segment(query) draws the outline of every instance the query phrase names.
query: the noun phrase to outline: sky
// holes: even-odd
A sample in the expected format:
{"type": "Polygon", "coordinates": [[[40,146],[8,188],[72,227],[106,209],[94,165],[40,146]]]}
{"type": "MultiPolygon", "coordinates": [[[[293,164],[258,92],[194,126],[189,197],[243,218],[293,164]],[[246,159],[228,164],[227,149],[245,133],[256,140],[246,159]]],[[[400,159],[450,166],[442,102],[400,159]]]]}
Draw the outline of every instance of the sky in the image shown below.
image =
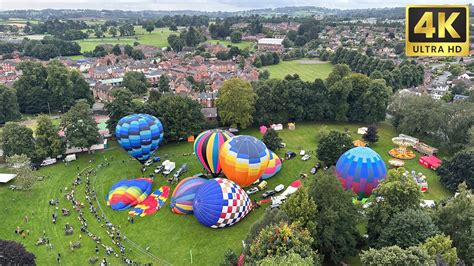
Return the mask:
{"type": "Polygon", "coordinates": [[[354,1],[348,0],[0,0],[0,10],[23,9],[44,9],[48,8],[59,9],[105,9],[138,10],[190,10],[213,11],[234,11],[264,8],[271,8],[289,6],[313,6],[343,9],[368,8],[395,7],[404,6],[408,4],[461,4],[472,3],[474,0],[463,1],[455,0],[373,0],[358,0],[354,1]]]}

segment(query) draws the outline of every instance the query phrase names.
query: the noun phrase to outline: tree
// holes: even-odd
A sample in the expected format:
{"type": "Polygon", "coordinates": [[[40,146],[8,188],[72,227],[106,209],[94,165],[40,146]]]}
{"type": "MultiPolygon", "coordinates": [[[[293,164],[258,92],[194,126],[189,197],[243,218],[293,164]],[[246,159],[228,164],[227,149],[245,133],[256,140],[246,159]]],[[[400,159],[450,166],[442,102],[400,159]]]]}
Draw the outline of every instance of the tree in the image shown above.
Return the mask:
{"type": "Polygon", "coordinates": [[[73,85],[70,79],[68,70],[63,64],[55,60],[48,65],[47,70],[48,75],[46,81],[51,94],[48,95],[49,99],[49,103],[51,108],[56,110],[60,110],[64,111],[69,109],[74,103],[73,94],[73,85]]]}
{"type": "Polygon", "coordinates": [[[17,98],[21,113],[29,113],[31,114],[48,112],[48,96],[52,94],[48,89],[46,79],[48,74],[45,67],[39,62],[25,61],[20,63],[18,69],[22,71],[22,74],[18,80],[14,83],[14,87],[16,90],[17,98]]]}
{"type": "Polygon", "coordinates": [[[138,49],[133,49],[132,54],[131,52],[131,57],[135,60],[142,60],[146,57],[145,56],[142,50],[138,49]]]}
{"type": "Polygon", "coordinates": [[[362,264],[365,265],[433,265],[434,261],[430,257],[425,250],[417,247],[411,247],[407,249],[403,249],[397,246],[391,246],[389,247],[385,247],[379,250],[371,248],[362,252],[360,256],[362,264]]]}
{"type": "Polygon", "coordinates": [[[365,117],[364,121],[369,123],[378,122],[385,120],[386,116],[386,112],[388,104],[388,100],[391,95],[392,88],[385,86],[385,81],[381,79],[372,80],[369,87],[363,96],[364,100],[365,117]]]}
{"type": "Polygon", "coordinates": [[[245,240],[245,244],[246,242],[244,253],[248,254],[250,252],[249,248],[251,243],[256,239],[261,231],[265,228],[270,225],[277,225],[283,222],[289,223],[288,214],[287,216],[286,212],[280,209],[267,209],[264,214],[262,218],[253,224],[245,240]]]}
{"type": "Polygon", "coordinates": [[[134,49],[133,48],[131,45],[128,44],[124,46],[124,54],[128,55],[126,56],[131,56],[134,49]]]}
{"type": "Polygon", "coordinates": [[[424,243],[419,246],[419,247],[427,252],[431,256],[431,260],[435,261],[436,265],[448,265],[452,266],[457,265],[458,259],[456,248],[452,247],[452,241],[449,236],[440,235],[436,235],[427,239],[424,243]]]}
{"type": "Polygon", "coordinates": [[[178,36],[174,34],[172,34],[167,37],[168,42],[169,45],[174,51],[179,52],[180,52],[185,45],[185,41],[181,38],[178,36]]]}
{"type": "Polygon", "coordinates": [[[104,36],[104,32],[102,30],[98,29],[95,31],[95,36],[98,38],[102,38],[100,37],[104,36]]]}
{"type": "Polygon", "coordinates": [[[443,160],[441,166],[438,170],[438,175],[439,173],[441,183],[447,188],[452,191],[455,191],[459,185],[464,182],[466,183],[468,188],[473,189],[474,187],[474,150],[462,150],[454,155],[452,158],[443,160]]]}
{"type": "Polygon", "coordinates": [[[110,132],[115,132],[116,125],[121,118],[134,113],[135,106],[133,102],[133,95],[128,89],[124,88],[119,88],[112,91],[112,95],[114,98],[112,102],[105,104],[105,108],[108,114],[109,118],[107,122],[107,127],[110,132]]]}
{"type": "Polygon", "coordinates": [[[268,128],[262,139],[268,149],[272,151],[276,151],[276,150],[280,149],[280,145],[282,141],[277,132],[272,128],[268,128]]]}
{"type": "Polygon", "coordinates": [[[378,136],[378,130],[376,125],[374,124],[367,126],[367,130],[365,134],[363,135],[363,139],[367,142],[371,144],[372,144],[377,142],[379,137],[378,136]]]}
{"type": "Polygon", "coordinates": [[[345,77],[349,75],[351,71],[349,67],[347,65],[343,64],[339,64],[335,65],[331,73],[329,74],[327,79],[326,80],[326,85],[327,87],[331,87],[332,85],[338,81],[342,80],[345,77]]]}
{"type": "Polygon", "coordinates": [[[422,210],[407,209],[401,212],[394,214],[388,224],[381,233],[378,243],[379,246],[391,246],[396,245],[405,248],[423,243],[426,239],[439,233],[438,229],[433,222],[429,214],[422,210]]]}
{"type": "Polygon", "coordinates": [[[174,23],[170,25],[169,30],[172,31],[177,31],[178,29],[176,24],[174,23]]]}
{"type": "Polygon", "coordinates": [[[347,114],[350,109],[348,102],[348,97],[352,88],[351,84],[347,78],[333,84],[333,85],[329,87],[329,100],[332,106],[332,112],[334,116],[334,121],[348,121],[347,114]]]}
{"type": "Polygon", "coordinates": [[[5,240],[0,240],[0,254],[3,254],[0,258],[0,265],[36,265],[35,259],[37,259],[33,253],[27,251],[23,245],[19,243],[13,241],[5,240]]]}
{"type": "Polygon", "coordinates": [[[316,228],[316,219],[317,221],[316,205],[314,201],[309,194],[307,188],[302,188],[290,196],[286,202],[282,206],[282,208],[288,216],[288,220],[292,223],[296,223],[302,227],[307,229],[312,233],[316,228]]]}
{"type": "Polygon", "coordinates": [[[75,147],[85,149],[87,148],[90,154],[90,147],[98,142],[100,135],[98,131],[97,124],[93,117],[94,116],[88,102],[84,100],[79,100],[62,118],[61,122],[61,126],[65,132],[65,136],[67,143],[70,147],[75,147]]]}
{"type": "Polygon", "coordinates": [[[358,219],[359,215],[352,201],[352,192],[343,190],[339,180],[332,175],[327,173],[323,173],[318,175],[310,189],[310,194],[317,206],[315,215],[316,229],[311,233],[315,240],[314,247],[327,258],[335,264],[339,264],[346,256],[354,256],[357,251],[356,246],[359,235],[357,228],[358,219]]]}
{"type": "Polygon", "coordinates": [[[159,81],[158,88],[160,92],[169,92],[171,89],[169,83],[169,79],[167,75],[165,74],[166,75],[161,75],[159,81]]]}
{"type": "Polygon", "coordinates": [[[25,154],[27,157],[31,158],[34,154],[34,150],[35,144],[33,136],[33,132],[31,129],[13,122],[7,122],[3,128],[2,135],[2,147],[5,156],[9,156],[25,154]]]}
{"type": "Polygon", "coordinates": [[[117,33],[117,28],[112,26],[112,27],[109,28],[109,34],[113,36],[114,37],[116,37],[117,33]]]}
{"type": "Polygon", "coordinates": [[[252,116],[255,110],[256,95],[253,91],[249,82],[236,78],[232,78],[232,79],[225,81],[222,87],[219,91],[219,96],[216,102],[216,105],[218,109],[218,113],[220,118],[224,124],[228,124],[234,127],[240,126],[241,128],[245,128],[252,123],[252,116]]]}
{"type": "Polygon", "coordinates": [[[232,44],[233,43],[240,43],[242,39],[242,32],[238,31],[233,31],[230,36],[232,44]]]}
{"type": "Polygon", "coordinates": [[[149,104],[149,113],[159,118],[165,129],[165,138],[169,140],[179,140],[180,138],[184,138],[190,135],[194,135],[198,133],[202,127],[204,122],[204,117],[201,111],[201,105],[197,102],[187,97],[182,97],[178,95],[168,95],[160,98],[158,102],[149,104]]]}
{"type": "Polygon", "coordinates": [[[149,86],[148,81],[145,76],[144,73],[136,71],[128,71],[124,76],[122,85],[136,95],[141,95],[147,92],[147,90],[149,86]]]}
{"type": "Polygon", "coordinates": [[[19,107],[15,90],[9,88],[4,85],[0,84],[0,124],[3,124],[9,121],[11,121],[20,118],[21,115],[19,111],[19,107]]]}
{"type": "Polygon", "coordinates": [[[463,260],[466,265],[472,265],[474,262],[474,221],[472,217],[474,217],[474,195],[467,187],[465,183],[461,183],[459,187],[457,196],[448,199],[446,203],[438,207],[435,214],[437,224],[441,231],[452,239],[454,246],[456,247],[459,258],[463,260]]]}
{"type": "Polygon", "coordinates": [[[353,147],[352,141],[351,137],[347,134],[339,131],[331,130],[329,133],[321,137],[316,152],[319,160],[323,162],[327,165],[335,165],[338,159],[342,154],[348,150],[353,147]]]}
{"type": "Polygon", "coordinates": [[[300,227],[295,224],[287,225],[289,224],[283,222],[276,225],[270,225],[264,228],[250,245],[250,252],[248,255],[248,260],[256,262],[268,257],[279,256],[286,256],[292,253],[298,254],[303,258],[309,257],[313,259],[314,265],[320,265],[319,258],[316,252],[311,247],[313,240],[308,230],[300,227]]]}
{"type": "Polygon", "coordinates": [[[291,253],[287,254],[289,255],[281,256],[275,256],[267,257],[262,260],[258,262],[258,265],[263,266],[285,266],[287,265],[298,266],[315,265],[314,260],[310,257],[302,258],[299,254],[291,253]]]}
{"type": "Polygon", "coordinates": [[[91,106],[94,102],[93,95],[89,87],[89,85],[84,78],[84,77],[79,71],[75,70],[71,70],[69,73],[69,78],[72,84],[72,99],[75,101],[82,99],[86,100],[91,106]]]}
{"type": "Polygon", "coordinates": [[[224,255],[224,260],[221,264],[220,262],[220,266],[234,266],[238,265],[238,256],[233,250],[229,248],[224,255]]]}
{"type": "Polygon", "coordinates": [[[122,53],[121,49],[119,44],[116,44],[112,49],[112,53],[117,56],[121,55],[122,53]]]}
{"type": "Polygon", "coordinates": [[[31,189],[36,180],[36,177],[31,167],[31,162],[29,158],[24,154],[18,155],[14,154],[16,155],[6,157],[6,161],[7,165],[15,171],[16,176],[15,180],[15,184],[17,184],[18,189],[24,190],[26,191],[31,189]]]}
{"type": "Polygon", "coordinates": [[[147,102],[151,103],[154,102],[158,102],[162,95],[162,94],[158,89],[152,88],[149,92],[149,97],[147,101],[147,102]]]}
{"type": "Polygon", "coordinates": [[[155,25],[151,23],[150,23],[146,25],[145,30],[151,34],[155,28],[155,25]]]}
{"type": "Polygon", "coordinates": [[[35,132],[36,142],[36,156],[42,159],[44,159],[48,157],[55,158],[59,155],[61,155],[64,153],[65,149],[64,143],[61,138],[58,134],[59,128],[53,124],[52,119],[48,116],[43,115],[37,118],[37,127],[35,132]]]}
{"type": "Polygon", "coordinates": [[[382,246],[378,240],[394,215],[407,209],[418,210],[421,197],[421,193],[419,188],[412,177],[404,175],[406,169],[402,168],[389,170],[385,179],[381,181],[373,193],[380,197],[383,199],[375,202],[367,209],[368,225],[368,232],[370,246],[382,246]]]}

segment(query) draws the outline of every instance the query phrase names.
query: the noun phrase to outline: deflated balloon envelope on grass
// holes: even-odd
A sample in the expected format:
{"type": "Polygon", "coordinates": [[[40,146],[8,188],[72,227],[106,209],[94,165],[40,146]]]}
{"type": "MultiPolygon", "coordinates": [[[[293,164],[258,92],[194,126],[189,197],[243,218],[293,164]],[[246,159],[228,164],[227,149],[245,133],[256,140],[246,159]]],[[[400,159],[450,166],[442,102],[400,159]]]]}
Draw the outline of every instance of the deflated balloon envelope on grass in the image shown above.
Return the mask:
{"type": "Polygon", "coordinates": [[[136,178],[138,179],[126,180],[121,180],[114,184],[109,191],[106,197],[107,205],[111,207],[114,210],[124,210],[136,205],[144,201],[148,196],[151,193],[153,180],[150,178],[136,178]]]}
{"type": "Polygon", "coordinates": [[[151,115],[145,114],[131,114],[120,119],[116,127],[115,133],[118,141],[122,148],[125,150],[142,164],[148,160],[157,149],[163,139],[164,131],[163,126],[159,119],[151,115]]]}

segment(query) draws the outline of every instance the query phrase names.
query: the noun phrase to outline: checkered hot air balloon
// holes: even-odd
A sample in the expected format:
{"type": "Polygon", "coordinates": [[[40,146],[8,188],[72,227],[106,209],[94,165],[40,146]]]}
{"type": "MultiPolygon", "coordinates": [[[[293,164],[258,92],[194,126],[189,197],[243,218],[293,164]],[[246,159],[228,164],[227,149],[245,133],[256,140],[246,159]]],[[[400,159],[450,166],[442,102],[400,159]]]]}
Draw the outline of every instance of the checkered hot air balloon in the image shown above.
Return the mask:
{"type": "Polygon", "coordinates": [[[273,152],[269,150],[270,156],[268,164],[261,178],[263,180],[267,179],[275,175],[280,171],[282,166],[280,158],[273,152]]]}
{"type": "Polygon", "coordinates": [[[197,193],[196,193],[193,205],[194,214],[200,223],[211,228],[218,228],[229,227],[243,219],[251,210],[251,202],[248,196],[242,188],[230,180],[222,178],[217,178],[208,181],[200,187],[197,193]]]}
{"type": "Polygon", "coordinates": [[[216,177],[221,173],[221,166],[219,162],[219,151],[221,146],[228,140],[234,136],[227,131],[216,129],[203,131],[196,139],[194,143],[194,151],[199,161],[207,171],[216,177]]]}
{"type": "Polygon", "coordinates": [[[338,160],[336,165],[335,174],[339,179],[344,189],[352,189],[359,199],[369,197],[371,194],[374,188],[376,188],[381,180],[384,179],[387,173],[386,167],[384,162],[380,155],[368,147],[355,147],[345,152],[338,160]]]}
{"type": "Polygon", "coordinates": [[[111,207],[114,210],[124,210],[136,205],[144,201],[148,196],[151,193],[153,180],[150,178],[138,178],[131,180],[121,180],[114,184],[109,191],[106,197],[107,205],[111,207]]]}
{"type": "Polygon", "coordinates": [[[270,154],[264,143],[252,136],[241,135],[232,138],[223,144],[219,153],[219,160],[223,172],[227,178],[233,181],[242,187],[246,187],[252,184],[262,176],[268,164],[270,154]]]}
{"type": "Polygon", "coordinates": [[[182,214],[193,214],[193,203],[196,193],[200,187],[208,181],[208,179],[203,178],[195,176],[186,178],[179,182],[172,194],[170,206],[173,213],[182,214]]]}
{"type": "Polygon", "coordinates": [[[120,119],[116,127],[115,133],[118,141],[122,148],[126,150],[129,154],[138,160],[142,164],[149,159],[156,150],[161,142],[164,134],[163,126],[159,119],[151,115],[145,114],[132,114],[120,119]]]}

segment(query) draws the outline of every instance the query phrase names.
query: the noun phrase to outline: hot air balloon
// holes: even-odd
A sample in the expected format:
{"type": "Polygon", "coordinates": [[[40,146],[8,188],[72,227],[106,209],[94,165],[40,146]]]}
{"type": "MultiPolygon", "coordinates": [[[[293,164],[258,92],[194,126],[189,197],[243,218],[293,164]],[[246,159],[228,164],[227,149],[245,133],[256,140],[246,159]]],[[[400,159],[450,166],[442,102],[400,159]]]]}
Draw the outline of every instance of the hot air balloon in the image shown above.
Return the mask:
{"type": "Polygon", "coordinates": [[[386,167],[384,162],[380,155],[368,147],[355,147],[345,152],[338,160],[336,165],[335,174],[339,179],[344,189],[352,189],[355,194],[357,194],[359,199],[365,198],[370,196],[374,188],[376,188],[381,180],[384,179],[387,173],[386,167]]]}
{"type": "Polygon", "coordinates": [[[273,152],[271,151],[269,151],[270,155],[269,161],[264,173],[261,178],[263,180],[267,179],[273,176],[278,173],[281,169],[281,167],[282,167],[280,158],[273,152]]]}
{"type": "Polygon", "coordinates": [[[170,190],[169,186],[163,186],[158,189],[151,194],[142,202],[134,206],[134,208],[129,212],[129,216],[136,216],[143,217],[154,213],[162,207],[165,203],[169,195],[169,190],[170,190]]]}
{"type": "Polygon", "coordinates": [[[193,214],[193,202],[197,191],[202,185],[209,180],[201,177],[193,176],[194,177],[189,177],[179,182],[174,191],[171,198],[170,206],[173,213],[180,214],[193,214]]]}
{"type": "Polygon", "coordinates": [[[242,187],[246,187],[252,184],[262,176],[268,164],[270,154],[264,143],[252,136],[241,135],[232,138],[223,144],[219,153],[219,160],[223,172],[227,178],[233,181],[242,187]]]}
{"type": "Polygon", "coordinates": [[[207,171],[216,177],[221,173],[221,166],[219,162],[219,151],[222,145],[234,135],[226,131],[217,129],[203,131],[196,139],[194,143],[194,151],[199,161],[207,171]]]}
{"type": "Polygon", "coordinates": [[[121,180],[114,184],[109,191],[106,197],[107,205],[111,206],[112,210],[124,210],[144,201],[151,192],[153,180],[150,178],[138,178],[131,180],[121,180]]]}
{"type": "Polygon", "coordinates": [[[218,228],[229,227],[243,219],[251,210],[251,202],[248,196],[243,189],[233,182],[227,179],[221,178],[217,178],[208,181],[200,187],[195,196],[193,204],[194,215],[201,224],[213,228],[218,228]]]}
{"type": "Polygon", "coordinates": [[[118,141],[122,148],[124,149],[132,156],[142,163],[146,162],[157,149],[163,138],[164,132],[162,124],[156,117],[146,114],[131,114],[120,119],[116,127],[115,133],[118,141]]]}

